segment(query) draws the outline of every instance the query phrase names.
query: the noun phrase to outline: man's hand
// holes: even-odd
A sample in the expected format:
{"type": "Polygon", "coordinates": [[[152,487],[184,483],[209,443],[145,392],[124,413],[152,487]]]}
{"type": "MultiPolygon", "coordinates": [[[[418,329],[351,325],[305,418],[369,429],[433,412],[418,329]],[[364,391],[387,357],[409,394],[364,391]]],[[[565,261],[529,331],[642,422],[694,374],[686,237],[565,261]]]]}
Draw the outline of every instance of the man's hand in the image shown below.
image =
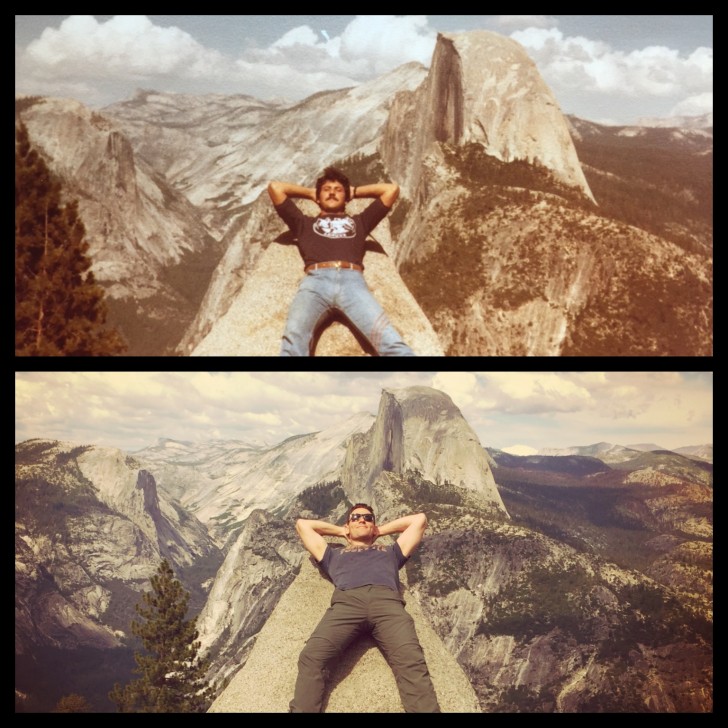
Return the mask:
{"type": "Polygon", "coordinates": [[[414,551],[421,541],[427,526],[427,519],[425,513],[417,513],[394,520],[377,528],[377,536],[388,535],[395,533],[399,533],[403,534],[396,540],[404,556],[407,557],[414,551]]]}
{"type": "Polygon", "coordinates": [[[268,185],[268,192],[272,202],[277,206],[283,203],[289,197],[309,199],[316,202],[316,192],[315,188],[310,188],[286,182],[272,181],[268,185]]]}
{"type": "Polygon", "coordinates": [[[322,536],[334,536],[348,538],[348,533],[344,527],[317,520],[298,519],[296,522],[296,529],[305,547],[318,562],[322,559],[327,546],[327,543],[322,536]]]}
{"type": "Polygon", "coordinates": [[[355,192],[357,198],[379,198],[385,206],[391,208],[399,197],[399,186],[395,183],[377,183],[358,187],[352,188],[352,194],[355,192]]]}

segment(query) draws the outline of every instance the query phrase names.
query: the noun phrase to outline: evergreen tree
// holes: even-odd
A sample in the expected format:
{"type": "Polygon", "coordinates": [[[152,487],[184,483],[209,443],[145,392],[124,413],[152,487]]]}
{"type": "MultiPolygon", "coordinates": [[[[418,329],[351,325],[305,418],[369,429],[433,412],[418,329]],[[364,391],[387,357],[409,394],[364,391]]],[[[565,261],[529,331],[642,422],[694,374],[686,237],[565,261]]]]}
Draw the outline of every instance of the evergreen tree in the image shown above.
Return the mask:
{"type": "Polygon", "coordinates": [[[88,702],[85,697],[77,694],[70,694],[61,698],[53,711],[55,713],[87,713],[92,712],[91,706],[88,702]]]}
{"type": "Polygon", "coordinates": [[[191,712],[195,713],[206,712],[213,698],[213,687],[209,685],[205,677],[208,661],[198,657],[199,644],[195,619],[185,621],[190,593],[185,592],[166,559],[161,562],[156,574],[151,577],[152,592],[145,593],[135,608],[142,621],[132,621],[132,632],[141,639],[148,654],[134,653],[137,666],[133,671],[142,676],[122,688],[117,682],[108,697],[117,705],[120,712],[191,712]]]}
{"type": "Polygon", "coordinates": [[[15,208],[15,284],[16,356],[111,355],[123,353],[125,346],[117,331],[105,329],[106,311],[102,288],[97,284],[91,271],[84,226],[79,216],[77,201],[61,205],[61,186],[36,150],[32,148],[26,127],[21,122],[16,129],[15,208]]]}

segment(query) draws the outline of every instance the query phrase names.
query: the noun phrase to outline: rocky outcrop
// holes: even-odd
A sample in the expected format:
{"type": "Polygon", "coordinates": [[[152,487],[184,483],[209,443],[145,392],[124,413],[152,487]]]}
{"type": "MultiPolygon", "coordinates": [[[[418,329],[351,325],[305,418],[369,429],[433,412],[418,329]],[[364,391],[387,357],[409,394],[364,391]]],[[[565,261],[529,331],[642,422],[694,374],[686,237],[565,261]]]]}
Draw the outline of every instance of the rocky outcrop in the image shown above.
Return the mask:
{"type": "MultiPolygon", "coordinates": [[[[215,237],[232,242],[229,237],[270,180],[277,179],[311,185],[325,167],[356,153],[372,154],[388,117],[392,97],[399,91],[417,88],[426,74],[426,69],[419,63],[408,63],[372,80],[351,88],[321,91],[295,104],[266,103],[246,96],[213,94],[201,96],[142,91],[134,99],[106,107],[103,111],[117,122],[133,140],[135,151],[164,173],[167,179],[200,209],[204,221],[215,237]]],[[[352,180],[352,184],[364,184],[376,180],[352,180]]]]}
{"type": "Polygon", "coordinates": [[[295,576],[304,554],[292,524],[272,518],[266,511],[255,511],[247,520],[237,540],[229,549],[227,555],[216,576],[206,603],[197,621],[202,651],[210,656],[213,665],[212,672],[215,682],[221,684],[232,676],[246,660],[252,646],[279,599],[295,576]]]}
{"type": "MultiPolygon", "coordinates": [[[[167,558],[177,573],[203,559],[214,568],[218,552],[200,521],[159,496],[152,474],[139,468],[133,459],[112,448],[88,447],[48,440],[31,440],[16,446],[16,651],[20,653],[39,645],[73,648],[84,646],[106,648],[119,645],[129,626],[131,609],[163,558],[167,558]]],[[[199,602],[201,583],[186,583],[199,602]]]]}
{"type": "MultiPolygon", "coordinates": [[[[259,244],[260,227],[254,214],[251,225],[256,231],[255,236],[244,245],[245,234],[241,234],[225,255],[225,262],[233,257],[241,267],[237,272],[242,283],[230,301],[224,290],[224,280],[229,281],[232,269],[221,266],[207,299],[184,341],[191,356],[278,356],[289,308],[303,275],[303,264],[297,248],[284,236],[284,244],[269,241],[259,244]],[[240,256],[233,256],[233,250],[239,251],[240,256]],[[256,247],[258,251],[257,257],[252,254],[256,247]]],[[[386,251],[392,243],[386,218],[374,231],[364,260],[366,280],[373,294],[384,309],[393,325],[417,355],[442,356],[443,350],[430,323],[400,277],[394,264],[386,251]]],[[[315,350],[316,356],[359,356],[377,354],[355,328],[342,319],[332,318],[319,334],[315,350]]],[[[370,201],[356,200],[347,206],[352,215],[362,210],[370,201]]],[[[316,215],[319,208],[312,202],[298,201],[307,214],[316,215]]],[[[281,220],[277,218],[277,234],[280,235],[281,220]]]]}
{"type": "Polygon", "coordinates": [[[219,247],[200,220],[199,214],[187,198],[172,186],[142,158],[135,155],[131,142],[113,120],[72,100],[47,98],[25,108],[20,117],[28,129],[31,144],[40,151],[52,172],[60,177],[65,197],[79,200],[79,212],[84,224],[94,276],[105,289],[111,311],[110,320],[119,327],[131,344],[131,354],[147,354],[145,339],[139,325],[129,326],[128,316],[119,316],[118,310],[128,305],[147,326],[161,327],[159,339],[170,338],[176,344],[195,313],[211,271],[219,257],[219,247]]]}
{"type": "MultiPolygon", "coordinates": [[[[261,630],[245,664],[211,706],[209,712],[253,712],[264,713],[287,712],[296,680],[298,655],[329,605],[333,586],[313,564],[310,558],[305,558],[295,579],[287,589],[261,630]]],[[[324,712],[350,713],[354,704],[357,712],[403,712],[394,677],[384,657],[371,637],[363,637],[353,643],[332,666],[326,692],[324,712]]],[[[478,700],[465,673],[445,647],[422,612],[416,599],[404,591],[407,609],[412,614],[442,711],[462,713],[481,712],[478,700]]]]}
{"type": "MultiPolygon", "coordinates": [[[[346,502],[366,501],[372,504],[381,523],[412,511],[411,499],[401,496],[407,471],[438,485],[438,492],[458,491],[457,502],[468,501],[474,509],[507,516],[490,469],[488,458],[478,439],[450,398],[442,392],[425,386],[383,392],[377,417],[369,428],[347,427],[347,439],[338,438],[339,450],[345,449],[336,468],[325,473],[320,466],[322,448],[314,446],[312,435],[292,439],[273,449],[255,463],[249,463],[249,477],[239,480],[235,492],[257,490],[257,505],[283,515],[282,521],[259,509],[250,513],[251,494],[244,509],[217,498],[213,512],[218,514],[224,508],[233,522],[248,516],[235,542],[231,544],[198,622],[201,644],[212,660],[211,672],[217,681],[224,680],[247,659],[248,653],[266,619],[297,571],[303,552],[292,524],[296,517],[315,517],[339,523],[346,510],[346,502]],[[298,469],[317,468],[321,474],[317,482],[342,483],[326,514],[311,515],[301,501],[292,497],[304,489],[298,469]],[[280,486],[271,488],[272,473],[280,486]]],[[[208,518],[212,530],[221,526],[219,517],[208,518]]],[[[212,504],[204,510],[213,513],[212,504]]],[[[325,462],[333,461],[327,454],[325,462]]]]}
{"type": "Polygon", "coordinates": [[[332,481],[339,477],[349,438],[370,428],[374,416],[362,412],[318,432],[292,437],[270,447],[251,447],[240,443],[236,446],[218,448],[209,444],[177,443],[170,453],[165,447],[136,452],[135,457],[156,475],[160,489],[171,498],[177,499],[207,526],[209,534],[224,548],[224,544],[237,537],[241,525],[255,510],[278,510],[281,506],[288,507],[300,492],[323,481],[332,481]]]}
{"type": "Polygon", "coordinates": [[[419,386],[396,390],[383,390],[376,422],[368,433],[353,436],[349,444],[343,470],[343,485],[351,501],[373,502],[373,485],[383,471],[402,474],[410,470],[419,472],[427,481],[446,487],[448,483],[478,493],[486,504],[505,514],[505,508],[496,486],[486,453],[474,432],[447,394],[431,388],[419,386]]]}
{"type": "Polygon", "coordinates": [[[549,169],[563,183],[580,189],[586,197],[593,199],[576,154],[567,123],[553,94],[522,46],[511,39],[488,31],[474,31],[460,34],[439,34],[427,80],[414,92],[399,93],[395,100],[379,149],[391,174],[400,181],[407,197],[417,199],[422,162],[435,142],[460,145],[472,142],[482,145],[486,153],[506,162],[518,159],[540,164],[549,169]],[[418,135],[411,135],[412,124],[416,119],[418,135]]]}
{"type": "Polygon", "coordinates": [[[67,197],[77,197],[88,238],[95,277],[109,287],[111,296],[144,298],[157,293],[169,292],[158,279],[162,268],[179,262],[187,252],[213,251],[214,242],[201,222],[192,204],[171,186],[142,158],[137,158],[129,140],[114,121],[72,100],[47,98],[22,111],[21,118],[28,128],[31,143],[41,151],[51,168],[62,179],[67,197]]]}

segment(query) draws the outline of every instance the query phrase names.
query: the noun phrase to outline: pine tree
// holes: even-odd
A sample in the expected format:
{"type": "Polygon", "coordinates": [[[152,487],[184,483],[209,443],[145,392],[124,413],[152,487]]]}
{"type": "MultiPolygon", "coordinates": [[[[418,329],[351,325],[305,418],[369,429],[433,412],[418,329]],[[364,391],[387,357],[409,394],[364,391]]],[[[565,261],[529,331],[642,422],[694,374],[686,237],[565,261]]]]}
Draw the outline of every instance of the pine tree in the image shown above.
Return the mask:
{"type": "Polygon", "coordinates": [[[161,562],[156,574],[151,577],[152,592],[145,593],[135,608],[142,621],[132,621],[132,632],[141,639],[148,654],[134,653],[137,666],[133,671],[142,676],[122,688],[117,682],[108,697],[117,705],[120,712],[206,712],[212,700],[214,691],[205,678],[208,661],[198,657],[199,644],[195,619],[184,621],[190,594],[185,592],[166,559],[161,562]]]}
{"type": "Polygon", "coordinates": [[[36,150],[32,148],[26,127],[21,122],[16,129],[15,226],[16,248],[15,273],[16,356],[111,355],[123,353],[125,346],[117,331],[105,329],[106,313],[103,290],[95,281],[87,254],[88,244],[85,239],[85,229],[79,216],[77,201],[61,205],[61,186],[36,150]]]}
{"type": "Polygon", "coordinates": [[[85,697],[75,693],[62,697],[58,702],[55,708],[52,712],[57,713],[87,713],[92,712],[92,708],[85,697]]]}

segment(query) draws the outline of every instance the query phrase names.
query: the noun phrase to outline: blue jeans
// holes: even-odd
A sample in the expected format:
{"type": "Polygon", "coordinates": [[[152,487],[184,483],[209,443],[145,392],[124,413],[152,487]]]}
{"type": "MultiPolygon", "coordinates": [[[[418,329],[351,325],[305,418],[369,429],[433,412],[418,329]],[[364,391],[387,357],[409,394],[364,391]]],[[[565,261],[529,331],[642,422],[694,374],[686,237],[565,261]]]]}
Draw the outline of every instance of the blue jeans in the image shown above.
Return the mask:
{"type": "Polygon", "coordinates": [[[336,310],[340,311],[370,343],[375,351],[382,356],[415,356],[414,352],[405,343],[389,321],[383,309],[371,293],[361,272],[355,270],[330,268],[315,270],[307,274],[301,282],[290,308],[280,352],[280,356],[309,356],[312,338],[319,323],[328,315],[336,310]]]}

